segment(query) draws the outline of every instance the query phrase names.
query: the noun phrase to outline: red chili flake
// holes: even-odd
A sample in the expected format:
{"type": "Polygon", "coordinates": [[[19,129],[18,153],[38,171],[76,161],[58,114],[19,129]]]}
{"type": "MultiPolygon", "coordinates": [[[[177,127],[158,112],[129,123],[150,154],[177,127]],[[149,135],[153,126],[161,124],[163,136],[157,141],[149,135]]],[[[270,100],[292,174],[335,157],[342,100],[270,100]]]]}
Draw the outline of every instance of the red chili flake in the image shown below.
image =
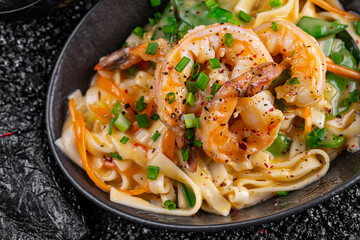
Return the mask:
{"type": "Polygon", "coordinates": [[[196,11],[196,14],[200,14],[200,12],[198,11],[196,11]]]}
{"type": "Polygon", "coordinates": [[[356,40],[356,43],[359,44],[359,40],[356,40]]]}
{"type": "Polygon", "coordinates": [[[206,103],[203,102],[201,102],[201,106],[202,106],[206,103]]]}
{"type": "Polygon", "coordinates": [[[268,170],[268,174],[271,174],[270,170],[269,172],[268,170]]]}
{"type": "Polygon", "coordinates": [[[316,73],[318,70],[316,67],[315,69],[316,73]]]}
{"type": "Polygon", "coordinates": [[[230,213],[235,214],[237,213],[237,212],[236,208],[235,210],[234,210],[230,213]]]}
{"type": "Polygon", "coordinates": [[[257,232],[264,234],[268,234],[268,231],[266,229],[262,228],[257,232]]]}
{"type": "Polygon", "coordinates": [[[294,177],[294,175],[290,175],[290,177],[294,177]]]}
{"type": "Polygon", "coordinates": [[[258,56],[256,54],[252,57],[256,58],[258,56]]]}
{"type": "Polygon", "coordinates": [[[167,98],[165,98],[165,102],[167,102],[167,98]]]}
{"type": "Polygon", "coordinates": [[[213,183],[215,183],[215,180],[212,180],[213,183]]]}
{"type": "Polygon", "coordinates": [[[213,117],[213,121],[216,121],[218,119],[215,117],[213,117]]]}
{"type": "Polygon", "coordinates": [[[317,174],[317,177],[320,178],[319,174],[317,174]]]}
{"type": "Polygon", "coordinates": [[[349,87],[349,85],[346,85],[346,89],[350,88],[349,87]]]}
{"type": "Polygon", "coordinates": [[[226,70],[224,69],[222,69],[221,68],[220,73],[222,73],[226,70]]]}
{"type": "Polygon", "coordinates": [[[268,112],[265,112],[266,115],[268,112]]]}
{"type": "Polygon", "coordinates": [[[257,63],[252,64],[255,65],[257,65],[257,63]]]}
{"type": "Polygon", "coordinates": [[[125,93],[128,93],[128,91],[129,90],[125,89],[125,93]]]}
{"type": "Polygon", "coordinates": [[[283,49],[284,52],[286,52],[286,49],[283,49]]]}
{"type": "Polygon", "coordinates": [[[286,118],[285,116],[284,120],[288,120],[287,116],[286,118]]]}
{"type": "Polygon", "coordinates": [[[274,110],[274,108],[272,108],[268,110],[270,111],[268,112],[273,112],[274,110]]]}
{"type": "Polygon", "coordinates": [[[292,92],[289,92],[289,96],[292,96],[293,95],[292,92]]]}
{"type": "Polygon", "coordinates": [[[355,146],[356,145],[352,145],[351,148],[354,148],[355,146]]]}
{"type": "Polygon", "coordinates": [[[324,107],[324,110],[328,113],[330,114],[331,113],[331,109],[326,107],[324,107]]]}
{"type": "Polygon", "coordinates": [[[247,144],[243,142],[239,142],[238,144],[239,148],[243,149],[241,150],[246,150],[247,148],[247,144]]]}
{"type": "Polygon", "coordinates": [[[267,163],[264,163],[265,167],[268,168],[269,168],[267,163]]]}
{"type": "Polygon", "coordinates": [[[5,137],[13,135],[15,133],[9,132],[7,133],[6,133],[2,135],[1,136],[1,137],[5,137]]]}
{"type": "Polygon", "coordinates": [[[271,165],[270,168],[273,168],[275,166],[271,165]]]}
{"type": "Polygon", "coordinates": [[[168,69],[168,70],[172,70],[174,67],[173,66],[169,66],[168,69]]]}
{"type": "Polygon", "coordinates": [[[306,150],[305,155],[308,155],[309,152],[307,151],[306,150]]]}

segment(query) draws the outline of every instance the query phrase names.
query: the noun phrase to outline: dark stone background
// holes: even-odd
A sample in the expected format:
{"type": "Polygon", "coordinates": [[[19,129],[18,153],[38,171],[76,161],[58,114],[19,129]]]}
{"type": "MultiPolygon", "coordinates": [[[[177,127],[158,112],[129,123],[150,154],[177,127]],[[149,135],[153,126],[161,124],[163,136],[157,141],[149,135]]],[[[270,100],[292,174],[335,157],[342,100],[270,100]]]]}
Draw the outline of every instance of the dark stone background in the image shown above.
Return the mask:
{"type": "Polygon", "coordinates": [[[60,170],[49,148],[44,118],[46,95],[51,73],[60,52],[70,34],[81,19],[98,0],[78,0],[61,9],[54,10],[33,20],[13,22],[0,22],[0,218],[0,239],[79,239],[83,238],[106,239],[247,239],[360,239],[360,183],[341,194],[320,205],[278,222],[274,222],[244,229],[214,233],[185,233],[160,230],[143,226],[124,220],[97,207],[79,193],[69,182],[60,170]]]}

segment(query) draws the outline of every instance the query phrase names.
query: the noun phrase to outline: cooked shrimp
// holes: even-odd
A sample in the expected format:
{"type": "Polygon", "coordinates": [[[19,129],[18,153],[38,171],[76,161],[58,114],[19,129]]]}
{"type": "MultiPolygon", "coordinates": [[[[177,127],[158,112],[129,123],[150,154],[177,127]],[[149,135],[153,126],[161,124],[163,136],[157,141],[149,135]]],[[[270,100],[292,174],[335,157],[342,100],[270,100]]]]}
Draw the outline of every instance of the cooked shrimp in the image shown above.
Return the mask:
{"type": "Polygon", "coordinates": [[[164,64],[158,66],[156,78],[155,90],[156,100],[161,120],[166,123],[175,134],[178,146],[182,147],[184,144],[184,133],[185,125],[181,115],[188,113],[200,113],[205,103],[205,98],[209,96],[212,84],[216,82],[220,85],[263,63],[273,61],[272,58],[257,36],[250,30],[230,24],[213,24],[215,25],[197,27],[188,33],[166,57],[164,64]],[[191,79],[191,71],[195,63],[199,63],[201,71],[211,78],[204,92],[198,89],[195,95],[195,106],[191,107],[184,103],[188,93],[185,82],[191,79]],[[178,72],[175,68],[183,57],[187,57],[190,61],[182,71],[178,72]],[[222,67],[217,69],[212,69],[209,64],[209,59],[219,58],[222,67]],[[233,42],[227,46],[223,36],[226,34],[231,35],[233,42]],[[168,93],[175,93],[175,98],[174,102],[169,102],[165,100],[168,93]]]}
{"type": "Polygon", "coordinates": [[[104,70],[109,71],[119,69],[127,69],[143,60],[144,61],[152,61],[158,63],[162,61],[171,48],[167,40],[163,39],[159,39],[150,42],[154,42],[158,44],[157,52],[153,55],[145,53],[149,42],[144,42],[134,47],[126,47],[118,50],[112,53],[104,58],[95,66],[94,70],[104,70]]]}
{"type": "Polygon", "coordinates": [[[224,84],[209,102],[205,105],[200,117],[200,129],[196,131],[196,137],[203,142],[202,146],[204,150],[213,160],[230,165],[249,159],[251,155],[269,146],[275,140],[282,121],[282,112],[273,108],[273,98],[270,92],[257,94],[257,93],[268,87],[273,80],[279,77],[284,67],[275,63],[266,63],[253,70],[245,73],[234,79],[224,84]]]}
{"type": "Polygon", "coordinates": [[[254,29],[255,31],[270,53],[275,59],[281,56],[281,64],[291,69],[291,82],[290,78],[284,85],[280,86],[275,89],[278,99],[282,98],[288,103],[301,107],[315,102],[323,93],[325,85],[326,62],[325,57],[320,49],[319,45],[315,39],[293,24],[291,23],[280,21],[264,24],[254,29]]]}

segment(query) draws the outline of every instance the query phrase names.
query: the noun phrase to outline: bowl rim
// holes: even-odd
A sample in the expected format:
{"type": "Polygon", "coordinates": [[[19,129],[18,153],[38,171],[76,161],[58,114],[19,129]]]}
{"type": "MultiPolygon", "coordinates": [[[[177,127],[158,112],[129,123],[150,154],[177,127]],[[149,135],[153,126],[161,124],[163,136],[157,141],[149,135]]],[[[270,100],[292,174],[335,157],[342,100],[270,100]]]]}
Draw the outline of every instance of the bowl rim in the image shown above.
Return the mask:
{"type": "Polygon", "coordinates": [[[98,206],[106,210],[127,220],[147,226],[168,230],[182,231],[187,232],[191,231],[196,232],[214,232],[226,230],[231,230],[237,228],[243,228],[280,220],[295,214],[298,214],[327,200],[332,197],[339,194],[357,183],[360,179],[360,174],[336,187],[330,191],[303,204],[283,211],[266,216],[239,222],[209,225],[177,225],[154,220],[149,220],[129,214],[120,210],[116,209],[102,201],[85,188],[80,185],[66,169],[65,166],[57,152],[56,147],[54,143],[55,139],[52,133],[52,118],[51,114],[54,99],[53,99],[52,94],[60,67],[63,61],[63,57],[67,53],[69,44],[77,33],[79,29],[88,19],[92,14],[94,10],[100,6],[105,0],[101,0],[93,6],[77,25],[67,40],[58,58],[52,73],[47,93],[46,108],[46,121],[47,135],[52,152],[61,170],[76,189],[87,198],[98,206]]]}

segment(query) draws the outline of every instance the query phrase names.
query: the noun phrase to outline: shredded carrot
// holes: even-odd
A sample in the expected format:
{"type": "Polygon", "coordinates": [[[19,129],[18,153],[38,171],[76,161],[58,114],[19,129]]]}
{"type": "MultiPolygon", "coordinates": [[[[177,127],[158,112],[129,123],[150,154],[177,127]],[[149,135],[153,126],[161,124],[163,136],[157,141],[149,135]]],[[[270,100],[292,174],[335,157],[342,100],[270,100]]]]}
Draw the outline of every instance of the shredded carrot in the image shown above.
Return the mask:
{"type": "Polygon", "coordinates": [[[306,134],[312,130],[312,114],[311,107],[307,106],[309,107],[305,107],[301,109],[302,111],[303,116],[305,120],[305,124],[304,129],[305,135],[306,137],[306,134]]]}
{"type": "Polygon", "coordinates": [[[108,110],[93,104],[89,104],[90,109],[105,122],[108,124],[112,123],[111,122],[111,119],[112,115],[108,110]]]}
{"type": "MultiPolygon", "coordinates": [[[[149,119],[155,112],[156,110],[156,105],[153,97],[146,106],[144,110],[140,113],[146,113],[149,119]]],[[[137,121],[133,122],[132,126],[129,132],[131,134],[135,134],[139,129],[138,123],[136,122],[137,121]]]]}
{"type": "Polygon", "coordinates": [[[82,113],[77,111],[74,100],[70,98],[69,107],[70,113],[74,132],[75,134],[76,143],[82,162],[82,164],[86,172],[90,178],[98,187],[107,192],[109,192],[111,187],[102,181],[98,177],[93,171],[88,161],[87,156],[85,141],[85,124],[82,113]]]}
{"type": "Polygon", "coordinates": [[[162,150],[164,155],[170,159],[174,159],[175,149],[175,137],[173,133],[169,128],[165,133],[162,143],[162,150]]]}
{"type": "Polygon", "coordinates": [[[124,105],[129,104],[132,111],[128,111],[130,115],[131,114],[132,114],[132,118],[135,119],[133,112],[134,111],[136,110],[136,100],[131,96],[111,82],[109,79],[99,74],[97,78],[97,86],[105,91],[110,94],[114,96],[124,105]]]}
{"type": "Polygon", "coordinates": [[[360,81],[360,72],[355,71],[346,67],[341,66],[334,63],[330,58],[326,57],[327,69],[327,71],[331,72],[347,77],[352,78],[356,80],[360,81]]]}
{"type": "Polygon", "coordinates": [[[131,195],[139,195],[150,191],[149,185],[150,184],[146,181],[145,185],[136,189],[128,190],[122,190],[118,189],[118,190],[131,195]]]}
{"type": "Polygon", "coordinates": [[[351,21],[355,21],[360,20],[360,17],[354,14],[347,12],[336,7],[323,0],[310,0],[311,2],[320,7],[330,12],[335,13],[346,18],[347,20],[351,21]]]}

